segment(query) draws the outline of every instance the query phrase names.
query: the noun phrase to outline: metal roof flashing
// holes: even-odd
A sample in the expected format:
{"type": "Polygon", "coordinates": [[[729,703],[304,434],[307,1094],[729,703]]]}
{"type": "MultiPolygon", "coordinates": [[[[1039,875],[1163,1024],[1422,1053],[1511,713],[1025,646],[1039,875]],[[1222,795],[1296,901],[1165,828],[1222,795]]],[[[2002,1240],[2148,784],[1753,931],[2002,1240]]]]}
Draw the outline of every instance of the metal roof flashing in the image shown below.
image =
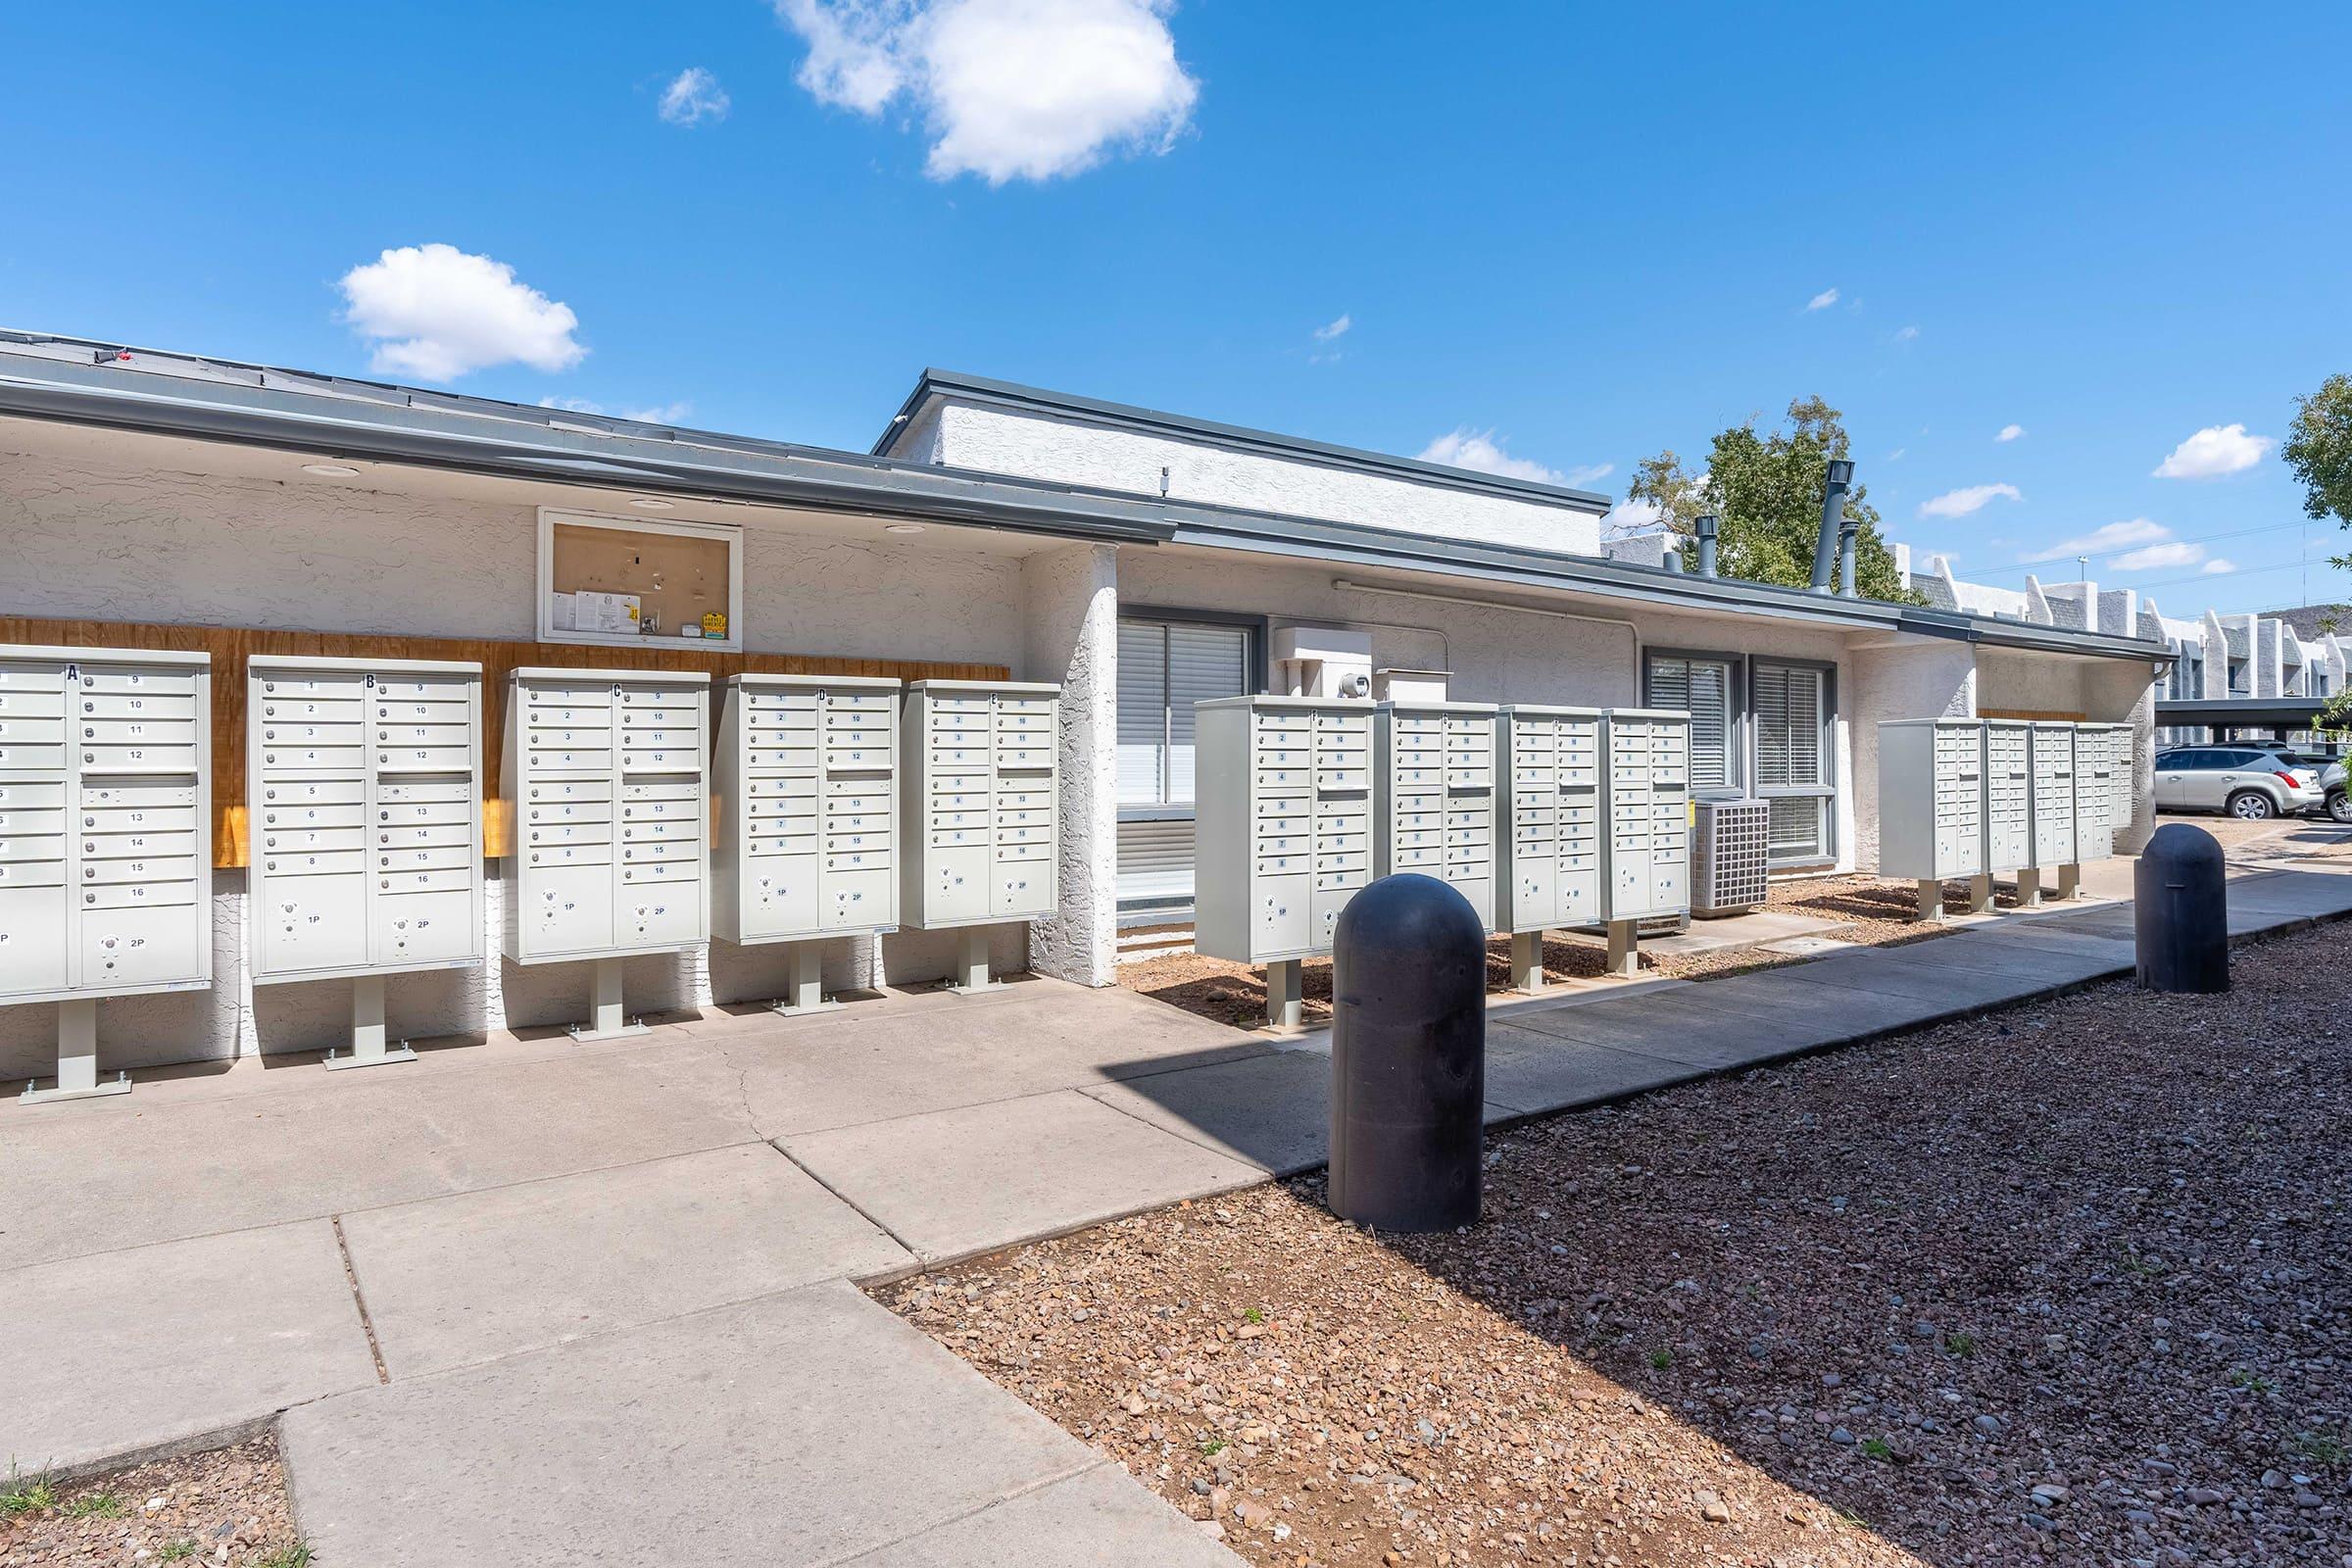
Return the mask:
{"type": "Polygon", "coordinates": [[[1614,502],[1608,495],[1554,484],[1485,473],[1441,464],[1070,394],[928,367],[871,450],[878,457],[918,421],[926,404],[934,397],[957,397],[1014,410],[1076,419],[1105,427],[1145,432],[1275,458],[1369,472],[1413,482],[1488,494],[1588,514],[1605,513],[1614,502]]]}

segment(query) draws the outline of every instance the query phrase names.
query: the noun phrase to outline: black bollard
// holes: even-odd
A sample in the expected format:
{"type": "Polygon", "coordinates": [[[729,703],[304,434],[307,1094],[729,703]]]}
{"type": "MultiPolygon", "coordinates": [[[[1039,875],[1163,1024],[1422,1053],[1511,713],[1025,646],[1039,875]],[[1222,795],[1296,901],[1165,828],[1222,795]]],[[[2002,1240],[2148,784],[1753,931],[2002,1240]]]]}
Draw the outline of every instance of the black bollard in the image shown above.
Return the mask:
{"type": "Polygon", "coordinates": [[[1480,1214],[1483,1125],[1486,933],[1471,904],[1451,886],[1423,874],[1400,874],[1379,879],[1348,902],[1336,927],[1329,1204],[1337,1216],[1383,1231],[1433,1233],[1474,1223],[1480,1214]]]}
{"type": "Polygon", "coordinates": [[[2140,985],[2156,992],[2213,994],[2230,991],[2227,899],[2223,851],[2211,833],[2184,823],[2172,823],[2159,828],[2142,851],[2134,872],[2136,969],[2140,985]]]}

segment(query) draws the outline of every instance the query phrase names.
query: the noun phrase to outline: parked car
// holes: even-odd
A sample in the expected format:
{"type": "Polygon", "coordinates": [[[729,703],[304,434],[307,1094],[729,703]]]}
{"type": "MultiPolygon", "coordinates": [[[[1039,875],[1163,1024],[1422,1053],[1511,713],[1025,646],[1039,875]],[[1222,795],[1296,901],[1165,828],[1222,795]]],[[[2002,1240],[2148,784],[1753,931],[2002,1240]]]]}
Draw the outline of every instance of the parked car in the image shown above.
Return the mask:
{"type": "Polygon", "coordinates": [[[2242,819],[2258,820],[2319,808],[2326,798],[2315,770],[2293,764],[2265,748],[2230,745],[2176,749],[2158,755],[2154,761],[2154,802],[2159,810],[2221,811],[2242,819]]]}
{"type": "Polygon", "coordinates": [[[2322,774],[2318,782],[2324,796],[2324,811],[2334,822],[2352,825],[2352,793],[2348,793],[2346,762],[2338,761],[2328,767],[2322,774]]]}

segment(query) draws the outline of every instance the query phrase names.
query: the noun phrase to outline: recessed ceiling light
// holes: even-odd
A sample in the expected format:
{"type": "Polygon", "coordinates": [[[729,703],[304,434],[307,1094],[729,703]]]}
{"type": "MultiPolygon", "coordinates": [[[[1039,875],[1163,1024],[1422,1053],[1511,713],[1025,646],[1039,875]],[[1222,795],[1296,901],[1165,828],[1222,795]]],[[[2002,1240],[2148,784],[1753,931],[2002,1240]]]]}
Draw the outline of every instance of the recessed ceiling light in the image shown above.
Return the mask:
{"type": "Polygon", "coordinates": [[[906,522],[887,524],[884,530],[889,533],[906,535],[921,533],[925,531],[924,525],[906,522]]]}
{"type": "Polygon", "coordinates": [[[648,511],[665,511],[674,509],[674,503],[663,499],[640,497],[630,499],[629,505],[636,509],[648,511]]]}
{"type": "Polygon", "coordinates": [[[322,477],[346,477],[357,476],[361,470],[352,466],[328,463],[314,463],[301,466],[304,472],[322,477]]]}

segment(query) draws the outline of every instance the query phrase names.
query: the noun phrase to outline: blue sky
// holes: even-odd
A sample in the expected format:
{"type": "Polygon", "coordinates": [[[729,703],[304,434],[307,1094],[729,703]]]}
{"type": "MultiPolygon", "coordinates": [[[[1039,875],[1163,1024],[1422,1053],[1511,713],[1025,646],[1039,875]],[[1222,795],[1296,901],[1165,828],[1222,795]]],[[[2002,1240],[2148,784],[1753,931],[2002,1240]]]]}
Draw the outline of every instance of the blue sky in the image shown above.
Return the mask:
{"type": "MultiPolygon", "coordinates": [[[[676,414],[696,425],[863,449],[926,363],[1391,451],[1528,463],[1620,496],[1636,461],[1818,391],[1847,413],[1862,475],[1893,533],[1990,582],[2070,577],[2084,547],[2102,583],[2145,586],[2170,613],[2301,602],[2300,494],[2275,457],[2296,395],[2352,365],[2352,7],[2135,5],[1769,7],[1244,3],[1240,0],[718,0],[690,6],[10,6],[0,20],[11,89],[0,97],[0,322],[520,398],[676,414]]],[[[2312,523],[2310,597],[2352,598],[2352,581],[2319,560],[2352,536],[2312,523]]]]}

